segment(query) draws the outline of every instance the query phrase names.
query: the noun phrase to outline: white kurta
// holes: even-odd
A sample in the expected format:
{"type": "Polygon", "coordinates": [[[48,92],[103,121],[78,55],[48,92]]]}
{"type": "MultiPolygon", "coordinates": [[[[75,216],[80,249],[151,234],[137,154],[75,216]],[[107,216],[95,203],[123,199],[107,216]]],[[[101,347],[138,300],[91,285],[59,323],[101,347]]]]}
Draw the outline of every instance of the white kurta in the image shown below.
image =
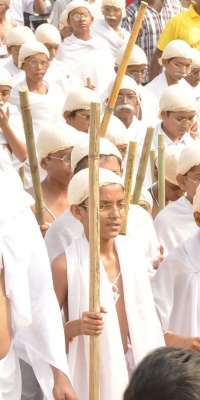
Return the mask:
{"type": "Polygon", "coordinates": [[[184,195],[182,197],[166,206],[163,210],[159,212],[154,221],[154,224],[158,238],[160,242],[164,247],[167,253],[171,252],[174,248],[178,246],[197,231],[197,227],[193,215],[193,211],[192,204],[188,201],[184,195]]]}
{"type": "Polygon", "coordinates": [[[154,127],[159,121],[159,105],[158,100],[154,93],[153,93],[145,86],[139,85],[139,91],[141,100],[142,116],[142,120],[147,127],[154,127]]]}
{"type": "Polygon", "coordinates": [[[155,303],[160,320],[164,331],[169,330],[181,335],[199,337],[200,335],[200,315],[199,311],[200,307],[200,266],[199,262],[200,258],[200,231],[198,227],[196,233],[181,245],[174,250],[164,261],[161,265],[157,273],[153,279],[152,285],[155,303]]]}
{"type": "Polygon", "coordinates": [[[13,345],[11,345],[10,349],[7,355],[2,359],[0,359],[0,399],[3,400],[20,400],[21,398],[21,376],[20,371],[19,362],[17,358],[16,353],[13,347],[13,345]]]}
{"type": "MultiPolygon", "coordinates": [[[[168,85],[165,73],[163,72],[162,72],[151,81],[146,85],[146,88],[153,93],[157,97],[158,101],[159,101],[162,95],[164,89],[168,87],[168,85]]],[[[184,83],[184,79],[182,79],[178,81],[178,84],[182,84],[183,81],[184,83]]]]}
{"type": "Polygon", "coordinates": [[[105,46],[105,42],[94,36],[90,39],[86,41],[79,39],[73,35],[71,35],[64,40],[61,44],[58,51],[56,58],[60,61],[64,63],[82,82],[83,86],[86,86],[87,78],[90,78],[95,87],[95,89],[100,96],[104,95],[107,88],[112,81],[115,74],[114,71],[114,60],[112,56],[111,52],[108,46],[105,46]]]}
{"type": "Polygon", "coordinates": [[[12,58],[10,56],[9,58],[5,64],[4,64],[3,68],[7,70],[9,72],[13,79],[13,84],[15,85],[23,79],[24,79],[25,75],[24,71],[16,67],[16,66],[13,62],[12,58]]]}
{"type": "Polygon", "coordinates": [[[194,142],[194,140],[189,133],[186,132],[181,139],[177,142],[176,143],[171,140],[162,129],[161,123],[158,123],[155,128],[154,135],[152,143],[152,148],[157,151],[158,147],[158,136],[159,134],[163,134],[165,139],[165,142],[166,146],[172,146],[170,145],[180,146],[181,149],[185,147],[184,146],[188,145],[194,142]]]}
{"type": "MultiPolygon", "coordinates": [[[[125,307],[135,366],[151,351],[156,348],[164,345],[164,342],[160,324],[156,315],[150,283],[146,270],[145,261],[141,256],[136,247],[125,237],[120,236],[115,239],[115,245],[119,260],[124,292],[125,307]]],[[[128,374],[126,361],[122,343],[118,318],[117,314],[111,285],[102,263],[100,263],[100,271],[101,279],[100,288],[101,305],[106,308],[107,313],[104,319],[105,323],[103,332],[101,336],[101,375],[100,388],[102,400],[122,400],[124,391],[128,382],[128,374]]],[[[73,242],[66,252],[67,264],[68,286],[68,304],[69,320],[75,320],[79,319],[83,312],[89,310],[89,248],[87,239],[83,236],[73,242]]],[[[69,365],[73,383],[78,396],[82,400],[88,400],[89,342],[88,336],[77,336],[69,345],[69,365]]]]}

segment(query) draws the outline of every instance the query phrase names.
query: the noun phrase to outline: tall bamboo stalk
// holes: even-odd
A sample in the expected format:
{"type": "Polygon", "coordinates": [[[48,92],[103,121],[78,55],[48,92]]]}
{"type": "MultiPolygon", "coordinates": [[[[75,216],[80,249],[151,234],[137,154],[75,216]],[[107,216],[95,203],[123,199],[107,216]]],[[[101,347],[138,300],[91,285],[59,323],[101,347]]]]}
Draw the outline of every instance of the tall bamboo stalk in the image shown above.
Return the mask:
{"type": "Polygon", "coordinates": [[[132,186],[133,179],[133,175],[135,164],[137,148],[137,143],[135,142],[130,142],[129,145],[128,153],[128,157],[126,166],[125,181],[125,199],[126,205],[124,218],[121,230],[121,234],[125,235],[127,230],[129,206],[131,200],[132,186]]]}
{"type": "Polygon", "coordinates": [[[155,173],[155,166],[156,154],[155,150],[151,150],[150,153],[150,159],[151,169],[151,173],[152,183],[156,182],[157,178],[156,180],[155,173]]]}
{"type": "Polygon", "coordinates": [[[146,135],[143,146],[142,152],[138,169],[137,174],[135,187],[133,195],[133,200],[131,201],[135,204],[138,204],[140,197],[143,184],[146,172],[149,156],[150,151],[153,137],[154,133],[154,128],[148,128],[146,134],[146,135]]]}
{"type": "Polygon", "coordinates": [[[165,206],[165,139],[163,134],[159,134],[158,137],[158,194],[159,206],[159,210],[162,210],[165,206]]]}
{"type": "Polygon", "coordinates": [[[119,66],[117,74],[112,91],[111,95],[110,95],[103,119],[101,123],[101,127],[100,132],[101,136],[105,136],[106,131],[109,123],[110,118],[114,109],[119,92],[122,80],[124,75],[125,75],[128,64],[132,51],[137,39],[140,30],[142,25],[147,6],[147,2],[142,1],[141,2],[135,22],[133,26],[133,29],[128,42],[120,65],[119,66]]]}
{"type": "Polygon", "coordinates": [[[28,95],[28,91],[26,88],[19,91],[21,109],[24,128],[26,140],[29,162],[31,173],[34,193],[35,199],[36,217],[39,225],[44,224],[43,207],[42,191],[41,188],[38,163],[36,152],[32,120],[31,109],[29,102],[28,95]]]}
{"type": "MultiPolygon", "coordinates": [[[[100,117],[100,103],[91,103],[90,135],[89,156],[89,186],[90,190],[89,203],[89,235],[90,257],[90,312],[100,312],[100,271],[99,267],[100,249],[100,235],[99,212],[99,139],[100,117]]],[[[89,400],[100,400],[100,336],[90,336],[90,359],[89,382],[89,400]]]]}

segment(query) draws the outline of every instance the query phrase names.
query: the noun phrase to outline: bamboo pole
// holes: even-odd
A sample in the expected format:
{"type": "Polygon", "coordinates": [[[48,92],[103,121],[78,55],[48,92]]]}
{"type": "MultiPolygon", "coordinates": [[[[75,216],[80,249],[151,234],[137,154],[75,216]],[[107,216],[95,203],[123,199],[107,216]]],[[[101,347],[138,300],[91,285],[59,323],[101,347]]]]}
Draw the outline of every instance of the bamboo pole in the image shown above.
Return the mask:
{"type": "MultiPolygon", "coordinates": [[[[90,189],[89,204],[89,236],[90,258],[90,312],[100,312],[100,272],[99,268],[100,248],[100,236],[99,213],[99,138],[100,116],[100,103],[91,103],[90,137],[89,154],[89,185],[90,189]]],[[[100,336],[90,336],[90,349],[89,384],[89,400],[100,400],[100,336]]]]}
{"type": "Polygon", "coordinates": [[[159,206],[159,210],[162,210],[165,206],[165,139],[163,134],[159,134],[158,137],[158,196],[159,206]]]}
{"type": "Polygon", "coordinates": [[[22,115],[27,147],[29,161],[32,179],[35,198],[36,217],[39,225],[44,224],[43,209],[43,203],[39,172],[38,162],[36,154],[36,150],[33,130],[31,110],[28,97],[28,92],[26,88],[24,88],[19,91],[20,103],[22,115]]]}
{"type": "Polygon", "coordinates": [[[112,91],[107,104],[102,122],[101,123],[101,127],[100,132],[101,136],[105,135],[109,122],[111,116],[114,109],[115,105],[119,92],[122,80],[124,75],[125,75],[128,64],[132,51],[137,39],[140,30],[142,25],[147,6],[147,2],[142,1],[141,2],[135,22],[133,26],[133,29],[128,42],[120,65],[119,66],[117,74],[112,91]]]}
{"type": "Polygon", "coordinates": [[[155,166],[156,154],[155,150],[151,150],[150,153],[150,157],[151,171],[152,183],[156,182],[157,178],[156,180],[155,173],[155,166]]]}
{"type": "Polygon", "coordinates": [[[134,168],[135,164],[137,147],[137,143],[135,142],[130,142],[129,145],[127,163],[126,167],[125,180],[125,201],[126,203],[125,214],[121,230],[121,234],[126,235],[128,219],[129,206],[131,199],[132,188],[133,176],[134,168]]]}
{"type": "Polygon", "coordinates": [[[25,170],[23,164],[19,169],[19,175],[23,184],[23,188],[25,185],[25,170]]]}
{"type": "Polygon", "coordinates": [[[134,190],[132,203],[134,204],[138,204],[140,197],[143,184],[146,172],[149,155],[151,147],[151,145],[154,133],[154,128],[148,128],[146,134],[146,135],[143,146],[142,152],[138,169],[136,179],[135,189],[134,190]]]}
{"type": "Polygon", "coordinates": [[[86,80],[86,87],[89,89],[94,90],[95,88],[95,86],[94,86],[90,77],[87,77],[86,80]]]}

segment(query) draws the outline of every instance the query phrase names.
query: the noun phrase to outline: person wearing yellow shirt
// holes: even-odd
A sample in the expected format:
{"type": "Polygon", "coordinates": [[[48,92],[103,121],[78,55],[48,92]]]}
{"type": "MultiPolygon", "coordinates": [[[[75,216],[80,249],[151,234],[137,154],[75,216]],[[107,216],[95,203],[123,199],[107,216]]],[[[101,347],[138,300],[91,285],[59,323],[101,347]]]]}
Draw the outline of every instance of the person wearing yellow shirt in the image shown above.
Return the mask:
{"type": "Polygon", "coordinates": [[[194,0],[189,8],[171,19],[166,26],[159,39],[157,44],[157,48],[154,54],[152,61],[150,73],[152,80],[160,71],[160,67],[158,61],[161,55],[163,50],[169,42],[175,39],[180,39],[186,41],[192,47],[200,50],[200,0],[194,0]]]}

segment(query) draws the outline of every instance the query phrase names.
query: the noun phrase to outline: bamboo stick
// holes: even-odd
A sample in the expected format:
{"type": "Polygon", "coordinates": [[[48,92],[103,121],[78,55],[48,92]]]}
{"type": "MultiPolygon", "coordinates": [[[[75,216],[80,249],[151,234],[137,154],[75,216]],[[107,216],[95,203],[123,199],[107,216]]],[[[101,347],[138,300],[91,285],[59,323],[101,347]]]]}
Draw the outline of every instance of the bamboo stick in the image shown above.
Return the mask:
{"type": "Polygon", "coordinates": [[[90,77],[87,77],[86,80],[86,87],[89,89],[94,90],[95,88],[90,77]]]}
{"type": "Polygon", "coordinates": [[[137,143],[135,142],[131,142],[129,143],[128,156],[125,177],[125,201],[126,203],[125,214],[121,230],[121,234],[126,235],[128,219],[129,206],[131,199],[132,188],[133,176],[134,168],[135,164],[137,147],[137,143]]]}
{"type": "Polygon", "coordinates": [[[148,128],[146,134],[146,135],[143,146],[142,152],[138,169],[136,179],[135,189],[134,190],[132,203],[137,204],[139,203],[142,188],[146,172],[149,155],[151,147],[151,145],[154,133],[154,128],[148,128]]]}
{"type": "Polygon", "coordinates": [[[33,130],[31,110],[28,97],[28,93],[27,89],[21,89],[19,92],[20,99],[20,103],[22,115],[27,147],[29,161],[32,179],[35,199],[36,217],[39,225],[44,224],[43,209],[43,203],[39,172],[37,156],[36,155],[36,150],[33,130]]]}
{"type": "MultiPolygon", "coordinates": [[[[89,235],[90,257],[90,312],[100,312],[100,272],[99,268],[100,246],[100,236],[99,213],[99,138],[100,116],[100,103],[91,103],[90,139],[89,152],[89,185],[90,189],[89,204],[89,235]]],[[[100,336],[90,336],[90,359],[89,382],[89,400],[100,400],[100,336]]]]}
{"type": "Polygon", "coordinates": [[[25,170],[23,164],[19,169],[19,175],[23,184],[23,188],[25,185],[25,170]]]}
{"type": "Polygon", "coordinates": [[[114,109],[115,105],[119,92],[122,80],[124,75],[125,75],[128,64],[132,51],[137,39],[140,30],[142,25],[147,6],[147,2],[142,1],[134,24],[133,29],[128,42],[120,65],[118,69],[117,75],[115,80],[111,95],[110,96],[108,102],[101,125],[100,132],[101,136],[105,135],[109,122],[111,116],[114,109]]]}
{"type": "Polygon", "coordinates": [[[152,183],[156,182],[157,178],[156,180],[155,173],[155,166],[156,154],[155,150],[151,150],[150,153],[150,157],[151,171],[152,183]]]}
{"type": "Polygon", "coordinates": [[[159,210],[162,210],[165,206],[165,139],[163,134],[159,134],[158,137],[158,196],[159,206],[159,210]]]}

